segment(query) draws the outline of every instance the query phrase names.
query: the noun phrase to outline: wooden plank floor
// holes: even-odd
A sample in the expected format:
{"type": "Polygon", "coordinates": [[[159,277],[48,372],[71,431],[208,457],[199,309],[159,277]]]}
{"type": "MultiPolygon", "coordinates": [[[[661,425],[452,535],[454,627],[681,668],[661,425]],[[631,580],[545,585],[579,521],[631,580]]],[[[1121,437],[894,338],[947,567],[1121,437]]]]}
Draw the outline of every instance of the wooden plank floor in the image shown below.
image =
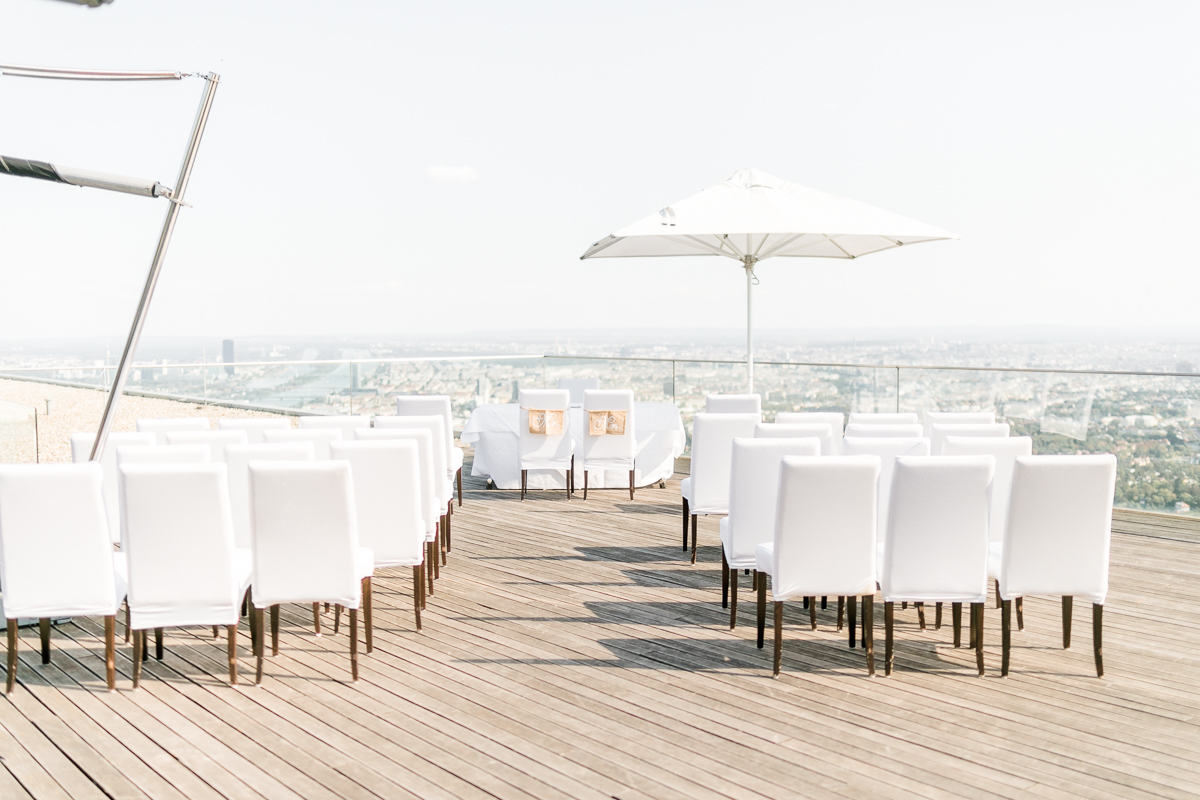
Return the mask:
{"type": "MultiPolygon", "coordinates": [[[[41,667],[34,630],[22,631],[20,685],[0,709],[0,798],[622,798],[1138,798],[1186,798],[1200,793],[1200,614],[1200,546],[1194,532],[1168,537],[1116,532],[1104,644],[1107,676],[1099,681],[1092,672],[1090,609],[1078,607],[1073,648],[1061,651],[1058,601],[1027,600],[1025,632],[1015,635],[1012,676],[999,678],[999,614],[987,608],[987,677],[975,677],[971,653],[952,648],[951,630],[918,630],[915,611],[899,612],[897,673],[868,679],[861,650],[848,650],[830,607],[813,633],[799,604],[788,604],[783,676],[772,679],[768,652],[753,645],[753,601],[744,578],[739,627],[731,632],[721,605],[716,520],[702,520],[699,564],[690,567],[681,550],[678,484],[639,491],[636,501],[613,489],[567,503],[562,492],[535,492],[525,501],[470,480],[467,502],[454,518],[454,548],[417,634],[405,570],[376,579],[375,653],[362,657],[362,680],[349,684],[346,632],[313,636],[306,607],[284,608],[280,656],[268,660],[263,687],[226,685],[223,646],[201,631],[168,631],[166,660],[149,662],[142,689],[130,691],[130,648],[118,647],[119,692],[104,692],[101,626],[88,619],[55,628],[52,665],[41,667]]],[[[243,625],[242,676],[253,674],[243,625]]],[[[1138,527],[1122,516],[1117,530],[1138,527]]]]}

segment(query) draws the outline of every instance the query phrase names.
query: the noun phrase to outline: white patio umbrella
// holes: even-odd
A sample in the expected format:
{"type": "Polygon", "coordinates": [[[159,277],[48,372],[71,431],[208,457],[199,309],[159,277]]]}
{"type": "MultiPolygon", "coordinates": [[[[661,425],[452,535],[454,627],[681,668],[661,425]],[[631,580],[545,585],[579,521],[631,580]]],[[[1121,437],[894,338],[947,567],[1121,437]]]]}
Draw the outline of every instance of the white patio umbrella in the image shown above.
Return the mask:
{"type": "Polygon", "coordinates": [[[748,391],[753,392],[753,342],[752,287],[757,282],[753,269],[758,262],[771,257],[791,257],[852,259],[887,249],[924,242],[960,238],[955,234],[859,202],[790,183],[756,170],[740,170],[722,182],[643,219],[593,244],[580,258],[654,257],[707,255],[723,256],[740,262],[745,271],[747,291],[747,363],[748,391]]]}

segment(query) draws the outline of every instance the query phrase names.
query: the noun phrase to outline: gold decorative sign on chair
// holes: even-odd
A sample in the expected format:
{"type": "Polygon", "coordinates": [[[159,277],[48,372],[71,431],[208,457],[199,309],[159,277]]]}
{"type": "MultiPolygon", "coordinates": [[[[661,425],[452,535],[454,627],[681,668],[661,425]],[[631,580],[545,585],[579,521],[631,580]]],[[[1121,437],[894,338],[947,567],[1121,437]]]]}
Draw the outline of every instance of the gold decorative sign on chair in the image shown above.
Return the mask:
{"type": "Polygon", "coordinates": [[[588,431],[590,436],[610,435],[624,435],[627,411],[588,411],[589,421],[588,431]]]}
{"type": "Polygon", "coordinates": [[[560,410],[547,410],[529,409],[528,414],[529,433],[545,435],[562,435],[564,411],[560,410]]]}

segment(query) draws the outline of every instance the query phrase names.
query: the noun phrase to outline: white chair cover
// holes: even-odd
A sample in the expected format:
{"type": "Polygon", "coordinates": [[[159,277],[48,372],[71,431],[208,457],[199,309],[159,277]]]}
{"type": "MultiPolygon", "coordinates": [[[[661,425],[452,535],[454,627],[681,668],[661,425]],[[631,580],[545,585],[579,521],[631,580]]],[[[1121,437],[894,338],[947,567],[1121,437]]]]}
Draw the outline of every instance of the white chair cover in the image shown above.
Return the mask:
{"type": "Polygon", "coordinates": [[[910,439],[923,437],[923,427],[917,424],[896,424],[892,425],[874,424],[863,424],[854,422],[848,425],[845,431],[845,438],[901,438],[910,439]]]}
{"type": "Polygon", "coordinates": [[[442,416],[445,424],[448,469],[452,478],[463,466],[463,450],[454,444],[453,418],[450,397],[446,395],[410,395],[396,397],[396,416],[422,416],[437,414],[442,416]]]}
{"type": "Polygon", "coordinates": [[[688,502],[690,515],[723,515],[728,513],[732,447],[734,438],[753,438],[756,425],[761,424],[761,416],[753,413],[697,413],[693,420],[690,476],[681,482],[681,494],[688,502]]]}
{"type": "Polygon", "coordinates": [[[588,390],[596,390],[600,389],[600,380],[593,378],[584,378],[578,379],[564,378],[560,378],[557,383],[557,389],[562,390],[568,390],[570,397],[569,404],[573,407],[579,407],[583,405],[584,401],[584,393],[588,390]]]}
{"type": "Polygon", "coordinates": [[[1010,432],[1010,426],[1006,423],[995,423],[993,424],[934,424],[931,428],[931,451],[933,455],[941,455],[945,438],[949,436],[974,437],[1008,437],[1010,432]]]}
{"type": "Polygon", "coordinates": [[[752,413],[759,415],[759,421],[762,421],[761,398],[760,394],[711,394],[706,396],[705,413],[752,413]]]}
{"type": "Polygon", "coordinates": [[[238,624],[240,604],[250,577],[250,552],[235,550],[233,525],[229,500],[227,471],[224,463],[201,464],[124,464],[119,468],[124,517],[123,543],[128,561],[130,626],[135,630],[192,625],[233,625],[238,624]]]}
{"type": "Polygon", "coordinates": [[[0,465],[0,589],[5,619],[115,615],[126,589],[114,566],[112,543],[107,527],[102,487],[103,471],[99,463],[43,464],[0,465]]]}
{"type": "Polygon", "coordinates": [[[736,438],[732,441],[729,515],[720,520],[720,536],[726,561],[731,568],[747,569],[755,567],[755,547],[771,540],[774,532],[780,463],[785,456],[820,456],[820,442],[814,438],[736,438]]]}
{"type": "Polygon", "coordinates": [[[322,461],[330,459],[330,442],[344,440],[341,429],[334,427],[319,428],[276,430],[263,430],[264,443],[271,444],[277,444],[297,442],[309,442],[313,445],[315,460],[322,461]]]}
{"type": "Polygon", "coordinates": [[[169,432],[165,434],[167,446],[204,445],[210,447],[210,462],[224,462],[226,448],[231,445],[243,445],[248,442],[248,434],[242,430],[233,430],[215,431],[185,431],[169,432]]]}
{"type": "Polygon", "coordinates": [[[165,418],[139,419],[135,422],[138,433],[153,433],[156,438],[155,443],[161,445],[166,444],[165,434],[169,432],[184,431],[199,431],[211,429],[211,423],[208,417],[189,417],[185,418],[165,418]]]}
{"type": "Polygon", "coordinates": [[[310,442],[292,442],[279,444],[244,444],[228,446],[225,451],[225,461],[228,473],[230,503],[235,535],[236,548],[249,550],[251,546],[249,480],[249,465],[251,461],[315,461],[314,448],[310,442]]]}
{"type": "Polygon", "coordinates": [[[430,434],[430,447],[431,465],[436,501],[443,513],[446,506],[453,498],[454,486],[451,480],[447,460],[447,449],[444,444],[446,439],[444,418],[439,414],[429,415],[389,416],[376,416],[375,423],[375,430],[410,429],[419,429],[428,430],[430,434]]]}
{"type": "Polygon", "coordinates": [[[874,594],[877,581],[876,546],[876,500],[880,461],[874,456],[808,457],[783,457],[779,472],[778,505],[770,541],[756,547],[756,569],[771,575],[771,590],[774,601],[781,601],[797,596],[857,596],[874,594]]]}
{"type": "MultiPolygon", "coordinates": [[[[115,432],[109,434],[99,462],[103,472],[103,494],[109,533],[114,543],[120,541],[120,511],[117,468],[117,448],[130,445],[153,446],[156,440],[153,433],[115,432]]],[[[85,463],[89,460],[96,433],[75,433],[70,436],[73,463],[85,463]]]]}
{"type": "Polygon", "coordinates": [[[904,456],[930,456],[928,440],[923,438],[902,439],[896,438],[883,438],[877,439],[856,437],[843,441],[843,454],[848,456],[853,455],[872,455],[880,458],[880,472],[877,505],[879,515],[877,527],[878,539],[881,549],[885,539],[890,502],[893,474],[897,457],[904,456]]]}
{"type": "Polygon", "coordinates": [[[840,412],[781,412],[776,415],[774,422],[778,424],[829,424],[836,437],[840,438],[843,434],[845,425],[845,415],[840,412]]]}
{"type": "Polygon", "coordinates": [[[995,411],[961,412],[926,411],[923,416],[923,435],[927,438],[931,436],[933,424],[994,424],[995,420],[995,411]]]}
{"type": "Polygon", "coordinates": [[[335,459],[350,463],[360,546],[372,550],[375,567],[417,566],[424,562],[425,525],[421,512],[419,442],[412,439],[404,440],[386,440],[334,442],[331,447],[335,459]]]}
{"type": "Polygon", "coordinates": [[[535,469],[569,470],[574,449],[574,440],[569,429],[570,415],[565,413],[571,404],[568,390],[523,390],[519,392],[520,414],[518,425],[520,470],[535,469]],[[563,431],[561,435],[530,434],[527,414],[531,410],[560,410],[564,412],[563,431]]]}
{"type": "Polygon", "coordinates": [[[910,425],[919,424],[918,414],[909,412],[889,413],[853,412],[849,415],[848,424],[879,425],[910,425]]]}
{"type": "Polygon", "coordinates": [[[289,419],[284,417],[271,417],[267,418],[218,418],[218,430],[241,430],[246,432],[247,438],[247,444],[264,444],[263,431],[270,430],[291,429],[291,423],[289,419]]]}
{"type": "Polygon", "coordinates": [[[306,415],[298,417],[298,425],[300,430],[336,429],[342,432],[341,441],[351,441],[354,437],[354,433],[358,428],[371,428],[371,417],[366,415],[306,415]]]}
{"type": "Polygon", "coordinates": [[[933,457],[902,457],[896,460],[894,471],[885,548],[880,580],[884,602],[920,602],[983,603],[987,598],[988,504],[995,460],[990,456],[933,457]]]}
{"type": "Polygon", "coordinates": [[[1011,492],[1012,474],[1016,457],[1032,455],[1032,437],[966,437],[950,436],[943,439],[942,455],[949,456],[980,455],[992,455],[995,459],[996,467],[993,479],[990,504],[989,540],[993,543],[1002,542],[1006,524],[1011,492]]]}
{"type": "Polygon", "coordinates": [[[814,438],[819,441],[820,449],[820,455],[833,455],[838,453],[834,443],[834,434],[830,425],[826,423],[799,423],[795,424],[773,423],[760,423],[755,426],[754,438],[814,438]]]}
{"type": "Polygon", "coordinates": [[[585,429],[582,439],[582,469],[587,470],[620,469],[633,470],[637,451],[635,432],[634,393],[630,390],[610,390],[588,389],[583,392],[583,423],[586,429],[589,419],[588,411],[627,411],[624,435],[609,434],[592,436],[585,429]]]}
{"type": "Polygon", "coordinates": [[[125,445],[115,448],[117,461],[118,475],[121,467],[127,464],[194,464],[211,462],[212,449],[206,444],[168,446],[162,445],[125,445]]]}
{"type": "Polygon", "coordinates": [[[439,505],[436,491],[437,477],[434,470],[432,436],[428,428],[420,428],[382,428],[360,429],[355,433],[356,441],[401,440],[413,440],[417,441],[420,476],[420,513],[425,524],[426,541],[436,540],[437,525],[445,505],[439,505]]]}
{"type": "Polygon", "coordinates": [[[1101,605],[1105,602],[1108,586],[1111,523],[1117,462],[1112,454],[1076,456],[1024,456],[1016,459],[1013,472],[1011,502],[1003,545],[999,574],[1001,598],[1008,599],[1027,596],[1076,596],[1101,605]]]}
{"type": "Polygon", "coordinates": [[[346,461],[254,462],[250,465],[251,504],[253,519],[253,604],[258,608],[291,602],[330,602],[357,609],[361,601],[361,579],[373,573],[373,553],[359,546],[351,468],[346,461]]]}

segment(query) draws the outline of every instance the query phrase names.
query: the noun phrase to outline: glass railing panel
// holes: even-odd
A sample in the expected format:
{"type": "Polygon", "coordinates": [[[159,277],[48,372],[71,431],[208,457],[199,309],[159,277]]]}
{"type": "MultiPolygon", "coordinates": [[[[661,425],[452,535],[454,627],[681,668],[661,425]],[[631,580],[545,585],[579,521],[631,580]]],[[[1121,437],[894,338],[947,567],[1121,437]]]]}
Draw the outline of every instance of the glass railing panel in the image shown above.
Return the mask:
{"type": "Polygon", "coordinates": [[[673,372],[673,362],[665,360],[643,359],[608,359],[547,356],[544,364],[546,388],[556,388],[560,379],[597,379],[601,388],[610,389],[631,389],[637,402],[673,402],[675,386],[673,372]]]}
{"type": "Polygon", "coordinates": [[[0,399],[0,463],[34,463],[39,460],[37,432],[37,412],[35,407],[0,399]]]}
{"type": "Polygon", "coordinates": [[[896,411],[896,373],[894,368],[784,364],[755,364],[755,390],[762,398],[764,418],[773,422],[778,413],[793,412],[837,411],[847,415],[853,412],[884,413],[896,411]]]}

